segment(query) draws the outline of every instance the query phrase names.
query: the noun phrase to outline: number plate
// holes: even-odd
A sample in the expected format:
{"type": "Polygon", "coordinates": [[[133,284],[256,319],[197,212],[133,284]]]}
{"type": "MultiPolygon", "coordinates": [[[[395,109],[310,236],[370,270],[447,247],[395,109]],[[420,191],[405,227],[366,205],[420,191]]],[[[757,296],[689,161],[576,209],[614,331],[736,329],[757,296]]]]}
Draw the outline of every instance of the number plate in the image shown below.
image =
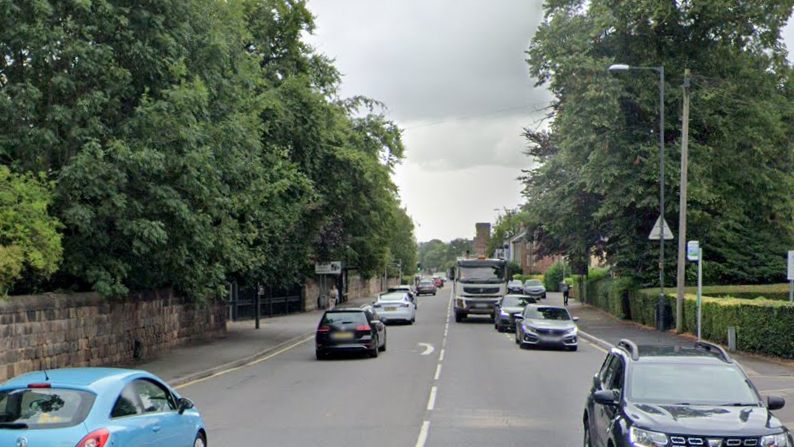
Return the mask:
{"type": "Polygon", "coordinates": [[[388,312],[393,312],[397,310],[396,308],[386,308],[384,309],[388,312]]]}
{"type": "Polygon", "coordinates": [[[335,340],[350,340],[354,338],[354,334],[351,332],[338,332],[331,334],[331,338],[335,340]]]}
{"type": "Polygon", "coordinates": [[[486,308],[490,307],[489,304],[485,303],[478,303],[473,307],[480,308],[486,308]]]}

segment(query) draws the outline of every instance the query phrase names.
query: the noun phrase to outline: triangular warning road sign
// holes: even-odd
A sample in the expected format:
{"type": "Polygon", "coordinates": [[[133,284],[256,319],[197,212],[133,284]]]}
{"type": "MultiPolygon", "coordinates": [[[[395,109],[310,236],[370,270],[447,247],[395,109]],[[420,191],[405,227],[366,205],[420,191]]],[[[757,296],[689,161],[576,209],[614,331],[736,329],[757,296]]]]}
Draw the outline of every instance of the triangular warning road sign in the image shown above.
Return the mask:
{"type": "Polygon", "coordinates": [[[671,240],[675,238],[667,223],[659,216],[649,236],[649,240],[659,240],[662,236],[662,227],[663,225],[664,237],[665,240],[671,240]]]}

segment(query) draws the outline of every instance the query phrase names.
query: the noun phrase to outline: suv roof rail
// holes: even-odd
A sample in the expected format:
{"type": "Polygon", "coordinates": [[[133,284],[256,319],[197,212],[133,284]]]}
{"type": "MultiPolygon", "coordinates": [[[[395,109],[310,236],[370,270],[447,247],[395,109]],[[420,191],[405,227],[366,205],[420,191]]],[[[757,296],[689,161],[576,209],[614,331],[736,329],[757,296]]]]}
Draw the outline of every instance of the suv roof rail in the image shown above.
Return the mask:
{"type": "Polygon", "coordinates": [[[639,360],[639,350],[637,345],[632,341],[628,339],[623,339],[618,342],[617,347],[626,350],[631,356],[631,360],[639,360]]]}
{"type": "Polygon", "coordinates": [[[720,346],[713,343],[702,341],[695,341],[695,347],[705,350],[711,353],[715,353],[719,355],[724,362],[730,363],[732,360],[726,351],[720,346]]]}

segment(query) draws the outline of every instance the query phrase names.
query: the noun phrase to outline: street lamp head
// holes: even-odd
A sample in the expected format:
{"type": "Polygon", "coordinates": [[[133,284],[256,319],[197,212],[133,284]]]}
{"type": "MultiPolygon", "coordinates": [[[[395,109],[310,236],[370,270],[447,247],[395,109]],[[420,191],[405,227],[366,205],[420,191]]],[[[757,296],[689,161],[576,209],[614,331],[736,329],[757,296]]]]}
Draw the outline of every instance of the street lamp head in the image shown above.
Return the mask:
{"type": "Polygon", "coordinates": [[[628,71],[630,68],[630,66],[626,64],[614,64],[609,67],[609,72],[619,72],[628,71]]]}

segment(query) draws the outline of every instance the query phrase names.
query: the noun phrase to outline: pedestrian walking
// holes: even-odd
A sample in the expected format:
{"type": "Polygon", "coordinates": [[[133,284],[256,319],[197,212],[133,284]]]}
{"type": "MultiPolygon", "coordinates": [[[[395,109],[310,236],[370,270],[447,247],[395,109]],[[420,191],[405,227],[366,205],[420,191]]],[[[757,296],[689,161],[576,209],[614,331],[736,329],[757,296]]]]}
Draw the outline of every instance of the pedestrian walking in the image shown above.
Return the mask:
{"type": "Polygon", "coordinates": [[[569,293],[570,287],[564,279],[561,284],[561,290],[563,294],[564,303],[564,307],[568,305],[569,297],[569,293]]]}
{"type": "Polygon", "coordinates": [[[339,293],[337,289],[335,284],[332,284],[329,291],[328,304],[328,308],[329,310],[334,308],[338,301],[339,297],[339,293]]]}

